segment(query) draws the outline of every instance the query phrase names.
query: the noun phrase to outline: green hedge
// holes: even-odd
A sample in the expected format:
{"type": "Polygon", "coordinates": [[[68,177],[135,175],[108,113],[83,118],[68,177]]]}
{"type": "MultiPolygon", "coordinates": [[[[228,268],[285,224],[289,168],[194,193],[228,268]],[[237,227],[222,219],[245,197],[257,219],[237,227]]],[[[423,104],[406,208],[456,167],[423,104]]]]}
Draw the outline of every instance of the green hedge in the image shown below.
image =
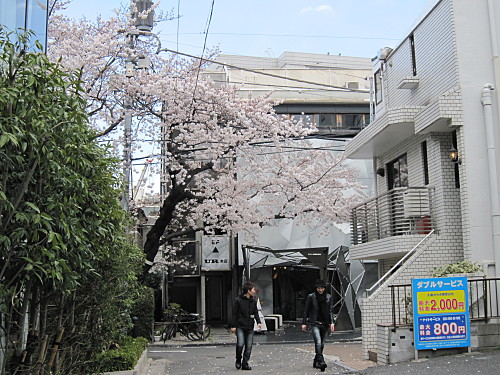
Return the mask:
{"type": "MultiPolygon", "coordinates": [[[[131,311],[131,317],[137,317],[138,319],[137,323],[138,329],[137,336],[143,337],[151,341],[153,340],[152,334],[153,334],[152,330],[154,321],[154,310],[155,308],[154,291],[152,288],[144,287],[141,294],[137,299],[131,311]]],[[[134,336],[133,331],[133,326],[129,335],[134,336]]]]}
{"type": "Polygon", "coordinates": [[[136,338],[126,337],[117,349],[108,350],[98,355],[96,359],[96,369],[98,373],[116,371],[122,371],[131,370],[134,368],[146,347],[148,343],[148,339],[141,337],[136,338]]]}

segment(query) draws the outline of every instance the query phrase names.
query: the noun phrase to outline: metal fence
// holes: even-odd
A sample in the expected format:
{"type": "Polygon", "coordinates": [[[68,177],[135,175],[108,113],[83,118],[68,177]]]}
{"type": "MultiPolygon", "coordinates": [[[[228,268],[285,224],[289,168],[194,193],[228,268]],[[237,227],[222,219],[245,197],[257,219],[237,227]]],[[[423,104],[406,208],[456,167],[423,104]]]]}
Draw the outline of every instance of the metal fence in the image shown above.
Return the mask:
{"type": "MultiPolygon", "coordinates": [[[[500,318],[499,297],[500,299],[500,278],[479,278],[468,280],[469,301],[468,302],[469,312],[471,321],[483,321],[487,322],[492,318],[500,318]]],[[[394,327],[404,325],[413,325],[412,289],[410,284],[398,284],[389,286],[391,293],[392,319],[392,324],[394,327]]]]}
{"type": "Polygon", "coordinates": [[[356,245],[388,237],[409,234],[427,234],[433,229],[432,210],[432,193],[433,189],[429,187],[407,187],[403,188],[396,188],[369,200],[353,208],[351,212],[351,222],[352,244],[356,245]]]}

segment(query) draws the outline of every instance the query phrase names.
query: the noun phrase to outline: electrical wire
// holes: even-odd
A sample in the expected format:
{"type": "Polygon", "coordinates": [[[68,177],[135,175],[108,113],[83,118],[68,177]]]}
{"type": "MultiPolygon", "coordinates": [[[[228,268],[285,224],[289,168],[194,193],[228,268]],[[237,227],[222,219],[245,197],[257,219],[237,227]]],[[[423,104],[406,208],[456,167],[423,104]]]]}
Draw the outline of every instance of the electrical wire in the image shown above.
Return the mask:
{"type": "MultiPolygon", "coordinates": [[[[156,52],[168,52],[195,59],[199,59],[199,60],[239,70],[250,72],[255,74],[262,75],[285,80],[302,83],[314,85],[323,87],[334,88],[342,91],[351,92],[359,92],[366,93],[370,91],[368,90],[354,89],[332,85],[316,82],[309,81],[288,77],[282,76],[275,74],[263,72],[241,67],[236,66],[231,64],[223,63],[218,61],[205,58],[185,53],[179,51],[175,51],[167,48],[164,48],[156,52]]],[[[201,68],[201,62],[200,65],[201,68]]]]}
{"type": "MultiPolygon", "coordinates": [[[[342,36],[318,35],[289,34],[276,34],[254,33],[229,33],[219,32],[217,33],[212,33],[212,35],[224,35],[243,36],[256,37],[254,36],[273,37],[277,37],[308,38],[314,38],[337,39],[365,40],[384,40],[401,41],[397,38],[371,37],[342,36]]],[[[182,33],[182,35],[197,35],[202,34],[198,32],[196,33],[182,33]]],[[[173,33],[161,33],[158,35],[162,35],[169,36],[173,33]]]]}
{"type": "Polygon", "coordinates": [[[199,60],[199,63],[196,77],[195,86],[193,92],[193,96],[191,106],[191,108],[194,102],[199,78],[199,75],[201,70],[201,66],[203,62],[203,56],[205,52],[207,39],[208,38],[209,30],[212,19],[215,0],[212,0],[211,8],[207,22],[204,41],[201,57],[199,60]]]}
{"type": "Polygon", "coordinates": [[[254,86],[258,86],[274,88],[281,88],[294,89],[302,91],[308,91],[308,95],[313,95],[321,97],[324,97],[324,94],[316,93],[313,92],[339,92],[339,90],[337,89],[319,88],[315,88],[299,86],[277,85],[261,83],[242,82],[232,81],[227,81],[213,80],[213,82],[218,83],[229,83],[237,85],[254,86]]]}
{"type": "Polygon", "coordinates": [[[177,9],[177,23],[176,40],[176,48],[179,49],[179,40],[180,22],[180,0],[178,0],[177,9]]]}

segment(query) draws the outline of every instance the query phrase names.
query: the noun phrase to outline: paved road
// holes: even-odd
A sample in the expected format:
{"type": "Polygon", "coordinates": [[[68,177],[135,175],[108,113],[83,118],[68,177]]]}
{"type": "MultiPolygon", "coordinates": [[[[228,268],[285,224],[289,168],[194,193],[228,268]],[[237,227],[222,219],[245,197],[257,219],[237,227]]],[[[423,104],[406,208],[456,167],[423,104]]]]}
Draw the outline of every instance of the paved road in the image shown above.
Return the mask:
{"type": "MultiPolygon", "coordinates": [[[[239,371],[234,368],[235,356],[235,348],[231,346],[160,348],[150,348],[149,357],[155,360],[150,367],[148,375],[174,375],[229,374],[285,374],[290,375],[322,373],[312,367],[312,363],[314,355],[311,344],[311,351],[305,350],[295,345],[289,344],[274,344],[270,345],[258,345],[254,346],[250,363],[252,371],[239,371]]],[[[333,374],[346,374],[346,369],[327,359],[328,367],[324,373],[333,374]]]]}
{"type": "MultiPolygon", "coordinates": [[[[146,375],[170,375],[233,374],[268,374],[281,375],[320,374],[320,370],[312,369],[313,349],[295,344],[268,344],[254,346],[250,363],[253,368],[251,372],[236,370],[234,366],[234,346],[165,347],[150,347],[149,356],[153,360],[146,375]]],[[[495,375],[500,375],[500,350],[483,350],[479,352],[450,356],[446,356],[385,366],[376,366],[361,370],[355,370],[339,364],[335,356],[327,356],[328,367],[323,374],[396,375],[404,374],[421,375],[468,375],[472,374],[495,375]]]]}
{"type": "Polygon", "coordinates": [[[358,373],[368,375],[397,375],[401,374],[428,375],[469,375],[473,374],[492,375],[500,375],[500,350],[481,350],[481,351],[464,354],[454,355],[401,363],[392,365],[380,366],[372,367],[358,373]]]}

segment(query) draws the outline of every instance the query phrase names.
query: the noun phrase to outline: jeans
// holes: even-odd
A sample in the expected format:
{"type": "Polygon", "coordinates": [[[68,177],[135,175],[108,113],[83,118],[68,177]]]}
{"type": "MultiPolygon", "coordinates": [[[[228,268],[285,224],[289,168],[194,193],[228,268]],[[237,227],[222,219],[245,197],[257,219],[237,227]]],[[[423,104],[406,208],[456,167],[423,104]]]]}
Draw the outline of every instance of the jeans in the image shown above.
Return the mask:
{"type": "Polygon", "coordinates": [[[311,329],[312,336],[314,340],[315,346],[315,353],[316,353],[314,361],[320,362],[324,362],[323,352],[325,341],[328,331],[329,326],[324,324],[322,325],[318,325],[314,324],[311,329]]]}
{"type": "Polygon", "coordinates": [[[250,358],[252,349],[253,342],[254,330],[252,329],[248,329],[236,328],[237,343],[236,346],[237,360],[239,355],[240,357],[244,346],[243,359],[244,362],[248,362],[250,358]]]}

